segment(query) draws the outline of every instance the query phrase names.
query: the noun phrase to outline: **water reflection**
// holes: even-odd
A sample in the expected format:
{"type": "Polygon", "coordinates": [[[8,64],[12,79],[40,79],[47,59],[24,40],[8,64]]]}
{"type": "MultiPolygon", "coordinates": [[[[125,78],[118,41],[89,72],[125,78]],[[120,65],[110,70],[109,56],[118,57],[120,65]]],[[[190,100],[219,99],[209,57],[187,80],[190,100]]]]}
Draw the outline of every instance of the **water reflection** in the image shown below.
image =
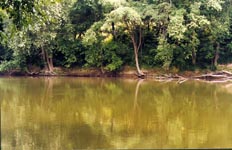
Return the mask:
{"type": "Polygon", "coordinates": [[[176,148],[202,148],[207,147],[220,148],[232,147],[232,129],[230,128],[232,124],[232,108],[231,97],[232,95],[229,84],[209,84],[190,81],[179,84],[174,82],[166,83],[142,80],[105,79],[65,78],[1,78],[0,82],[2,133],[2,148],[9,150],[26,150],[30,149],[41,150],[47,149],[52,150],[67,150],[91,148],[167,148],[171,147],[176,148]]]}

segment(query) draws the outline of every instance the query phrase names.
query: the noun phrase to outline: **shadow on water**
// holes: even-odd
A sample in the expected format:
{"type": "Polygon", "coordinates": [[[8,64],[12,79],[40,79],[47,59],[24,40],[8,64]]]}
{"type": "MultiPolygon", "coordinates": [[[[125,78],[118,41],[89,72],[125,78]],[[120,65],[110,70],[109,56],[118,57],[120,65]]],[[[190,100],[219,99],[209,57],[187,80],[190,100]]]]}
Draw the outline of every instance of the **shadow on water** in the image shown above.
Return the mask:
{"type": "Polygon", "coordinates": [[[230,128],[232,124],[232,108],[231,97],[232,95],[229,84],[208,84],[191,81],[180,84],[173,82],[168,83],[142,80],[106,79],[94,78],[95,79],[77,78],[1,78],[0,83],[2,122],[2,145],[3,149],[13,150],[17,149],[22,150],[33,149],[37,150],[52,149],[67,150],[93,148],[197,148],[204,148],[208,147],[217,148],[225,148],[232,147],[231,143],[232,139],[232,129],[230,128]]]}

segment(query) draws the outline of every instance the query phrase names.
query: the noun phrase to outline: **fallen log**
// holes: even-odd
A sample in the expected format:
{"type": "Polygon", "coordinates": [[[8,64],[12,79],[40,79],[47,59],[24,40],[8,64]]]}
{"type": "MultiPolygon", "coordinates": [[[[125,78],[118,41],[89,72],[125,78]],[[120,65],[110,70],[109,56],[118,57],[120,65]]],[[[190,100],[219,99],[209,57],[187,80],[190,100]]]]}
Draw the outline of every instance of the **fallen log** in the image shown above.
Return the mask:
{"type": "Polygon", "coordinates": [[[232,76],[232,73],[231,72],[222,70],[223,71],[221,71],[214,73],[219,75],[222,74],[223,75],[232,76]]]}
{"type": "Polygon", "coordinates": [[[165,82],[173,81],[177,81],[178,84],[180,84],[192,79],[195,80],[200,80],[210,82],[225,82],[232,81],[232,73],[228,71],[223,71],[225,70],[211,73],[209,73],[196,76],[187,77],[178,75],[179,74],[169,74],[157,75],[153,76],[154,79],[160,81],[167,81],[165,82]]]}
{"type": "Polygon", "coordinates": [[[224,81],[225,80],[231,80],[232,78],[232,73],[227,71],[221,71],[213,73],[212,73],[200,75],[201,76],[195,76],[192,78],[196,79],[207,80],[209,81],[218,80],[224,81]]]}
{"type": "Polygon", "coordinates": [[[164,74],[166,75],[157,76],[153,77],[157,80],[162,81],[167,81],[178,80],[179,81],[186,80],[186,78],[182,76],[178,75],[170,75],[164,74]]]}

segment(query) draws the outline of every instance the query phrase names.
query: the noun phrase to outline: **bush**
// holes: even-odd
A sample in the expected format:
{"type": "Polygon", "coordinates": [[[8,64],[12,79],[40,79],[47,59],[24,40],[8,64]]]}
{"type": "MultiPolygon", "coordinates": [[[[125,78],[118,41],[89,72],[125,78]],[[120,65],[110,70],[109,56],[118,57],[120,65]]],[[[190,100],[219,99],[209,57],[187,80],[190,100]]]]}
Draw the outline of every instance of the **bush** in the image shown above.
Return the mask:
{"type": "Polygon", "coordinates": [[[11,70],[13,70],[19,68],[18,63],[18,62],[14,60],[15,61],[5,61],[1,62],[0,67],[0,72],[7,72],[11,70]]]}

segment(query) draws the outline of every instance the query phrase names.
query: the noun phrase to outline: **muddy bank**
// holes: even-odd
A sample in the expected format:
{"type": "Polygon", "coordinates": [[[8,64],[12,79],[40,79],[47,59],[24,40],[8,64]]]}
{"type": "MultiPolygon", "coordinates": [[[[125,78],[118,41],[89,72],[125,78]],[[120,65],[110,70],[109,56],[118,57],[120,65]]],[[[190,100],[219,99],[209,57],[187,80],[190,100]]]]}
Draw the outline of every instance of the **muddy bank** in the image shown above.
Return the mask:
{"type": "MultiPolygon", "coordinates": [[[[13,70],[6,72],[0,72],[0,76],[60,76],[81,77],[115,77],[132,78],[137,79],[138,77],[136,73],[135,68],[125,68],[117,72],[103,72],[99,69],[93,68],[73,68],[69,69],[65,68],[60,68],[56,67],[53,72],[48,72],[44,70],[39,70],[41,69],[27,71],[13,70]]],[[[146,75],[142,78],[151,79],[162,81],[165,81],[178,80],[179,82],[183,82],[190,79],[195,80],[217,81],[232,81],[232,72],[227,70],[221,70],[215,71],[213,72],[208,70],[194,71],[184,71],[180,72],[172,71],[173,70],[166,71],[159,69],[149,69],[145,70],[145,68],[143,71],[146,75]]]]}

